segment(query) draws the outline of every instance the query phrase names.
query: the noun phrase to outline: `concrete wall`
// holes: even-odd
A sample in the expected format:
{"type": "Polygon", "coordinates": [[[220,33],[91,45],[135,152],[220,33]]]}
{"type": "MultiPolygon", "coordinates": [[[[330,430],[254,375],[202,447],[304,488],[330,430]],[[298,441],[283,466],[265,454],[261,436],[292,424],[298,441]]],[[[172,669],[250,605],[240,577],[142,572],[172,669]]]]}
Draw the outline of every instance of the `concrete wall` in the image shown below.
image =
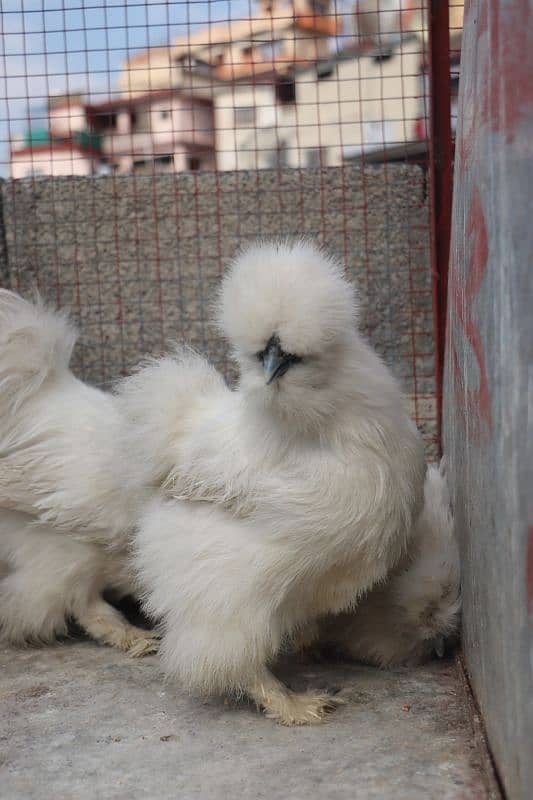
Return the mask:
{"type": "Polygon", "coordinates": [[[430,456],[436,454],[435,399],[432,298],[429,253],[428,210],[424,174],[419,166],[360,167],[326,169],[167,175],[25,180],[2,184],[4,231],[7,253],[5,283],[27,294],[35,284],[51,302],[70,308],[82,327],[81,345],[76,353],[76,369],[87,379],[105,385],[129,368],[145,353],[162,351],[169,339],[183,337],[205,352],[230,375],[225,348],[209,325],[209,302],[225,264],[242,244],[261,236],[308,235],[319,240],[345,261],[350,274],[360,286],[363,323],[367,334],[401,380],[411,402],[411,411],[424,431],[430,456]]]}
{"type": "Polygon", "coordinates": [[[472,0],[466,11],[462,62],[449,291],[449,319],[445,383],[444,442],[462,551],[464,607],[464,655],[474,691],[479,701],[495,760],[508,796],[513,800],[530,798],[533,785],[533,486],[530,414],[533,317],[532,269],[533,251],[531,188],[533,184],[533,53],[533,2],[529,0],[472,0]]]}

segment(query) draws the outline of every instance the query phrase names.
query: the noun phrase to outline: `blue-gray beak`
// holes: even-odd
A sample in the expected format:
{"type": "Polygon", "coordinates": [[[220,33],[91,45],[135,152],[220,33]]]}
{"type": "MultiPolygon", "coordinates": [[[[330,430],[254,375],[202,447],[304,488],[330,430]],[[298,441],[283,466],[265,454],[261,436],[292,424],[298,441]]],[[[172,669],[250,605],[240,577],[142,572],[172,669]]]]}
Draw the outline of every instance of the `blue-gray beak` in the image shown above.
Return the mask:
{"type": "Polygon", "coordinates": [[[277,341],[269,343],[263,358],[263,367],[267,386],[280,377],[287,371],[291,363],[291,358],[284,353],[277,341]]]}
{"type": "Polygon", "coordinates": [[[267,385],[283,376],[291,366],[302,362],[302,357],[292,354],[286,353],[282,348],[278,337],[274,334],[268,342],[264,350],[257,353],[256,356],[263,365],[264,372],[267,385]]]}

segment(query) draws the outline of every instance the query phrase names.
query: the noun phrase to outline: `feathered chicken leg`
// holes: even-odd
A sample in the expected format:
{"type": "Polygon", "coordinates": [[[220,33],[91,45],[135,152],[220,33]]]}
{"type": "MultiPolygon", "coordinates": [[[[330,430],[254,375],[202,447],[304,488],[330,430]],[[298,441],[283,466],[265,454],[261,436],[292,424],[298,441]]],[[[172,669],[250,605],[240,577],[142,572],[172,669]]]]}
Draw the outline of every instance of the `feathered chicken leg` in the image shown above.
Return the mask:
{"type": "Polygon", "coordinates": [[[77,614],[77,621],[88,634],[95,640],[114,647],[126,652],[133,657],[138,657],[157,652],[159,643],[157,634],[151,630],[145,630],[129,623],[121,613],[99,596],[89,604],[85,610],[77,614]]]}
{"type": "Polygon", "coordinates": [[[249,689],[247,693],[259,708],[263,710],[266,716],[285,726],[293,726],[317,724],[323,721],[324,717],[343,702],[341,698],[324,693],[310,691],[298,693],[291,690],[275,678],[269,670],[265,667],[254,684],[249,689]]]}

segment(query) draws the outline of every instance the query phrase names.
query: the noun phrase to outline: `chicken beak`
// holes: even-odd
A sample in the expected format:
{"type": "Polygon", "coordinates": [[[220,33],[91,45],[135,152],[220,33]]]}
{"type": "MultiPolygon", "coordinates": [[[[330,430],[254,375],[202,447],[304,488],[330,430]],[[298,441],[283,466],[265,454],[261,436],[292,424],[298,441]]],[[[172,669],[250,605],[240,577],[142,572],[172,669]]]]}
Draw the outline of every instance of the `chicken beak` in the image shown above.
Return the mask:
{"type": "Polygon", "coordinates": [[[288,369],[290,361],[277,342],[273,342],[269,347],[264,357],[263,364],[264,373],[267,385],[269,385],[275,380],[282,376],[288,369]]]}

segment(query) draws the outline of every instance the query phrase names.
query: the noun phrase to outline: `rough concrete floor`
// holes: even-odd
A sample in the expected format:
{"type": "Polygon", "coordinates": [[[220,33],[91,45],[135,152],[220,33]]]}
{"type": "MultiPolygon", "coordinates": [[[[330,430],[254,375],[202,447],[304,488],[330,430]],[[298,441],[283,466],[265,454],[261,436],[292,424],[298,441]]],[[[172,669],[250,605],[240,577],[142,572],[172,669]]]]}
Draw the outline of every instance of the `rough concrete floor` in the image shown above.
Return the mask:
{"type": "Polygon", "coordinates": [[[119,800],[189,798],[296,800],[358,800],[392,798],[453,800],[489,797],[480,752],[476,749],[456,665],[451,660],[408,671],[383,672],[355,665],[292,664],[284,675],[294,688],[340,686],[348,703],[336,711],[323,726],[289,729],[277,726],[246,705],[232,706],[220,701],[200,701],[188,697],[161,679],[156,656],[134,661],[113,650],[85,642],[73,642],[44,649],[0,651],[1,709],[0,794],[5,800],[52,797],[56,800],[119,800]]]}

